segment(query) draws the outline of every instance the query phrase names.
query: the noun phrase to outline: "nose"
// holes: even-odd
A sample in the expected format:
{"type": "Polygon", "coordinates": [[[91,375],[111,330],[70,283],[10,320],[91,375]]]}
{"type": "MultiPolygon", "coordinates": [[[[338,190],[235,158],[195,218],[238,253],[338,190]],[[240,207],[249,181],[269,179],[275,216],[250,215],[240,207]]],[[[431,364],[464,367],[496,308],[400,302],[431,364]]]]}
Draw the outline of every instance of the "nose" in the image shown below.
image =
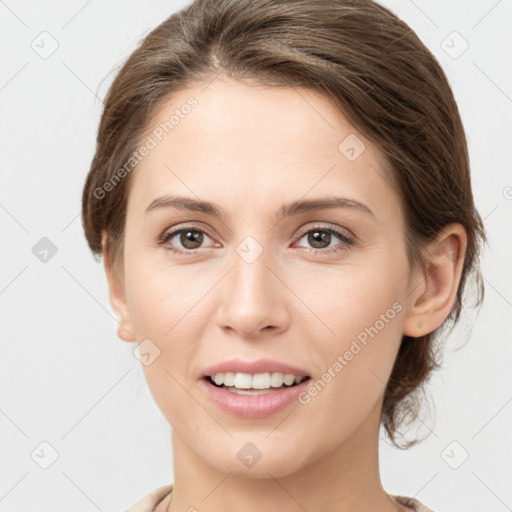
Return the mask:
{"type": "Polygon", "coordinates": [[[233,331],[245,338],[259,338],[277,334],[286,330],[288,326],[290,317],[288,303],[292,295],[283,282],[283,278],[279,274],[279,267],[265,251],[253,261],[242,256],[235,252],[232,261],[233,265],[227,276],[223,279],[217,292],[219,304],[216,313],[216,321],[218,326],[225,330],[233,331]]]}

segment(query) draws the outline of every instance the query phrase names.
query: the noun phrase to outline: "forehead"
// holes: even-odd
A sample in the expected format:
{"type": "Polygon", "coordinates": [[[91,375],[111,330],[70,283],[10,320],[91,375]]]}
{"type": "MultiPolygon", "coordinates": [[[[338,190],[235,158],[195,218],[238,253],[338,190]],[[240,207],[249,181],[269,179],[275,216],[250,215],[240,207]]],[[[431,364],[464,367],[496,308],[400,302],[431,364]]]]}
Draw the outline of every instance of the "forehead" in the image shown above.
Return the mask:
{"type": "Polygon", "coordinates": [[[277,210],[282,203],[308,196],[341,195],[372,204],[372,210],[381,215],[390,216],[400,214],[399,199],[391,185],[390,170],[381,152],[351,125],[326,97],[317,92],[302,88],[274,87],[248,84],[225,78],[217,78],[210,83],[194,85],[173,94],[154,112],[141,143],[153,146],[140,161],[134,172],[129,203],[138,210],[144,210],[152,200],[165,194],[194,196],[220,204],[229,202],[226,208],[238,212],[251,207],[272,208],[277,210]]]}

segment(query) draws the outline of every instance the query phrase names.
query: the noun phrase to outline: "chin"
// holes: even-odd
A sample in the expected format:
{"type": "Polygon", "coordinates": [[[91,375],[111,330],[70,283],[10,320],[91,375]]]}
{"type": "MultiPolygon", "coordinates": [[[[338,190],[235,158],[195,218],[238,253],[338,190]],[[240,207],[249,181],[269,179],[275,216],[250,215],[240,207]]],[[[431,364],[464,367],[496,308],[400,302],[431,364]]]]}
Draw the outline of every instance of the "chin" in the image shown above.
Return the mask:
{"type": "Polygon", "coordinates": [[[248,435],[242,434],[228,440],[224,443],[216,442],[214,446],[205,446],[198,455],[217,471],[237,477],[246,478],[263,479],[283,477],[300,470],[307,465],[306,454],[303,449],[297,449],[296,444],[288,436],[288,442],[277,438],[275,440],[265,439],[269,432],[257,435],[248,435]]]}

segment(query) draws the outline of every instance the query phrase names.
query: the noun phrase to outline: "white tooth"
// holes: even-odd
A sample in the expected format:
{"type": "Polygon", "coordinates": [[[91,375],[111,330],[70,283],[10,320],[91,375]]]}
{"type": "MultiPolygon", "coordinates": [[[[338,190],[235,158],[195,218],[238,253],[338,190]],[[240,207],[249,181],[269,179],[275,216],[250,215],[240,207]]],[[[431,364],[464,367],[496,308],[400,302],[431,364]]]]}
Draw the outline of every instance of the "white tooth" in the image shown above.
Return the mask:
{"type": "Polygon", "coordinates": [[[228,372],[224,373],[224,385],[227,386],[234,386],[234,383],[235,373],[231,372],[228,372]]]}
{"type": "Polygon", "coordinates": [[[281,387],[283,384],[283,380],[284,374],[279,372],[275,372],[271,374],[270,379],[270,383],[271,387],[281,387]]]}
{"type": "Polygon", "coordinates": [[[263,373],[259,374],[255,374],[253,377],[252,382],[252,388],[255,389],[266,389],[270,388],[270,374],[268,373],[263,373]]]}
{"type": "Polygon", "coordinates": [[[248,389],[252,388],[252,375],[247,373],[236,373],[234,379],[234,386],[239,389],[248,389]]]}
{"type": "Polygon", "coordinates": [[[234,388],[248,390],[252,389],[257,390],[264,390],[272,388],[279,388],[284,385],[289,386],[302,382],[305,377],[300,376],[296,376],[292,374],[284,374],[280,372],[253,374],[237,372],[228,372],[224,373],[220,372],[211,376],[212,381],[219,386],[223,385],[227,388],[234,388]]]}
{"type": "Polygon", "coordinates": [[[290,386],[293,384],[294,384],[295,378],[295,376],[291,374],[285,374],[283,379],[285,385],[290,386]]]}

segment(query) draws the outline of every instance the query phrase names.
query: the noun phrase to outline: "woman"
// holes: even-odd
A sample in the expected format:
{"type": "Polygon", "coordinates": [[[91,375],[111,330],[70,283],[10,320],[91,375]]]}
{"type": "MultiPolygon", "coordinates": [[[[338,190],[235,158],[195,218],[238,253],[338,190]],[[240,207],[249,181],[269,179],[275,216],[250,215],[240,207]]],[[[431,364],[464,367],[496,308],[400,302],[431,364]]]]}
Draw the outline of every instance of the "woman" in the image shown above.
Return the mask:
{"type": "Polygon", "coordinates": [[[137,345],[150,392],[172,428],[174,484],[156,489],[130,509],[136,511],[354,511],[431,510],[414,498],[386,494],[379,477],[378,445],[380,425],[398,447],[400,432],[413,421],[421,404],[417,392],[438,364],[433,345],[450,322],[458,322],[466,282],[471,274],[477,281],[480,302],[484,294],[477,260],[486,233],[473,201],[466,141],[456,103],[441,67],[411,29],[386,9],[368,0],[317,2],[310,0],[197,0],[152,31],[122,67],[108,92],[98,134],[97,149],[83,191],[83,226],[92,252],[103,256],[111,303],[119,321],[118,336],[137,345]]]}

